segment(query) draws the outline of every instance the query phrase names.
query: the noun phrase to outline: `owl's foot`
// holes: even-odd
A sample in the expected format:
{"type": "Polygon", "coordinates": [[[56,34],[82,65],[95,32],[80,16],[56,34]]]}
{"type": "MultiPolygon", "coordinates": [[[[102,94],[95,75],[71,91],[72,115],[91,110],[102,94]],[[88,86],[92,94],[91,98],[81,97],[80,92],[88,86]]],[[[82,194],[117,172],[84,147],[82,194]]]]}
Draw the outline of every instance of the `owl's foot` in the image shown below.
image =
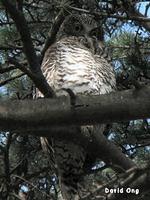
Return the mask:
{"type": "Polygon", "coordinates": [[[75,106],[76,102],[76,96],[74,92],[69,88],[63,88],[63,90],[67,92],[69,94],[70,100],[70,104],[73,108],[75,106]]]}

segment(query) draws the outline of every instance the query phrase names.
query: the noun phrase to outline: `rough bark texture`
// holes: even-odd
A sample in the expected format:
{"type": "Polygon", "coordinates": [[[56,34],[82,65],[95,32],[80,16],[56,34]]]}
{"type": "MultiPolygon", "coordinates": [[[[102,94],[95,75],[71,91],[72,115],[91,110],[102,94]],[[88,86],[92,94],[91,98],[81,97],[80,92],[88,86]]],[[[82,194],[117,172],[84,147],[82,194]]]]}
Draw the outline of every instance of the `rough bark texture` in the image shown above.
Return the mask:
{"type": "Polygon", "coordinates": [[[150,112],[149,114],[150,106],[149,100],[150,98],[150,87],[144,87],[140,89],[135,89],[112,93],[111,94],[96,96],[81,96],[76,98],[76,101],[74,106],[71,105],[69,98],[64,96],[57,99],[43,99],[32,101],[25,100],[23,101],[15,101],[9,100],[0,102],[0,126],[1,130],[13,130],[17,129],[26,130],[48,130],[52,126],[87,125],[99,123],[106,123],[124,121],[129,120],[146,118],[150,117],[150,112]]]}

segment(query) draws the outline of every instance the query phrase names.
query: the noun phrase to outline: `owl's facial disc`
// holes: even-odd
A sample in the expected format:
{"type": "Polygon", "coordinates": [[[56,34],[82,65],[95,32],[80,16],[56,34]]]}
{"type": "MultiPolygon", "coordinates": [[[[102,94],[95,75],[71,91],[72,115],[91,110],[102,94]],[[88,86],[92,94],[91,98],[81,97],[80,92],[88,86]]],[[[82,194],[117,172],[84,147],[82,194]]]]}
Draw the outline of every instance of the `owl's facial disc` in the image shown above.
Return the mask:
{"type": "Polygon", "coordinates": [[[93,43],[98,43],[101,37],[101,30],[97,23],[92,17],[85,15],[69,15],[71,16],[67,16],[60,28],[59,32],[57,35],[57,40],[59,40],[63,38],[64,37],[70,37],[74,36],[75,37],[84,45],[88,48],[90,49],[91,47],[93,50],[93,43]]]}

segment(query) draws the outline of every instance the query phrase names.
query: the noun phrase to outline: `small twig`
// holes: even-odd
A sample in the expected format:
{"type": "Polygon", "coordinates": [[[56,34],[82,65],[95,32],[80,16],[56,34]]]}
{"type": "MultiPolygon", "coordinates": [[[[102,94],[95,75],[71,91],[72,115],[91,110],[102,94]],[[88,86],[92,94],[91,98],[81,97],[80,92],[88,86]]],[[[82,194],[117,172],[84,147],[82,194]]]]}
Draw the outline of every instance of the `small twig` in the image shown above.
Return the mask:
{"type": "Polygon", "coordinates": [[[2,68],[0,65],[0,74],[4,74],[5,73],[13,70],[17,68],[14,66],[10,66],[6,68],[2,68]]]}
{"type": "Polygon", "coordinates": [[[9,45],[7,46],[0,46],[0,50],[6,51],[9,50],[22,50],[24,48],[19,46],[13,46],[9,45]]]}
{"type": "Polygon", "coordinates": [[[115,18],[123,20],[133,20],[137,21],[150,22],[150,18],[140,17],[132,16],[128,16],[130,17],[126,16],[116,15],[108,13],[96,12],[92,12],[88,10],[78,8],[71,6],[67,6],[68,9],[74,10],[76,11],[85,13],[94,15],[94,16],[102,18],[102,17],[115,18]]]}
{"type": "Polygon", "coordinates": [[[14,193],[10,193],[10,196],[14,196],[16,198],[20,200],[22,200],[22,198],[20,197],[18,197],[20,196],[14,193]]]}
{"type": "MultiPolygon", "coordinates": [[[[46,20],[41,21],[39,20],[35,20],[31,21],[28,21],[27,23],[28,25],[32,24],[30,25],[35,24],[45,24],[49,25],[52,23],[50,21],[46,20]]],[[[1,26],[13,25],[16,24],[12,21],[8,22],[4,21],[5,22],[1,21],[0,23],[0,27],[1,26]]]]}
{"type": "Polygon", "coordinates": [[[9,133],[7,137],[5,149],[4,156],[5,171],[6,184],[7,192],[7,196],[9,194],[10,188],[10,180],[11,182],[10,177],[10,168],[9,153],[9,149],[11,144],[12,138],[12,133],[9,133]]]}
{"type": "Polygon", "coordinates": [[[25,75],[25,73],[20,73],[19,75],[12,77],[0,82],[0,87],[1,87],[16,79],[21,77],[25,75]]]}
{"type": "MultiPolygon", "coordinates": [[[[135,49],[135,46],[129,45],[119,46],[121,45],[117,46],[111,45],[106,45],[106,47],[111,48],[125,49],[131,49],[131,48],[135,49]]],[[[149,51],[150,47],[140,47],[140,49],[148,49],[149,51]]]]}
{"type": "Polygon", "coordinates": [[[36,186],[32,183],[24,178],[17,175],[11,175],[14,177],[20,179],[30,185],[35,189],[39,191],[41,193],[50,198],[53,196],[49,195],[45,192],[44,192],[41,190],[36,186]]]}
{"type": "Polygon", "coordinates": [[[82,199],[83,200],[91,199],[91,197],[96,196],[96,195],[101,193],[104,189],[104,188],[109,187],[116,184],[118,185],[124,187],[122,186],[126,187],[124,186],[128,184],[128,183],[133,181],[134,179],[135,181],[135,177],[137,168],[134,167],[130,169],[125,172],[126,173],[121,174],[118,176],[116,177],[115,175],[113,179],[105,184],[101,185],[92,191],[91,191],[85,195],[82,199]],[[118,178],[119,178],[121,183],[120,183],[118,184],[118,178]],[[121,182],[121,180],[125,180],[123,181],[121,182]]]}

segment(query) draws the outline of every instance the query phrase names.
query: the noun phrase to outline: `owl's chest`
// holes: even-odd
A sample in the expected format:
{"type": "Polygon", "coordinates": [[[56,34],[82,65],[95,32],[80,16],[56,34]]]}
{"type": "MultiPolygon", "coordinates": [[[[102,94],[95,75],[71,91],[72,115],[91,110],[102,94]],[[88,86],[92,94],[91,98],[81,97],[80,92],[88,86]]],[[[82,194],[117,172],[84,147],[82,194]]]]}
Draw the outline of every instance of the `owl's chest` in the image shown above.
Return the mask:
{"type": "Polygon", "coordinates": [[[44,61],[42,67],[43,72],[49,84],[55,91],[59,91],[63,88],[70,89],[77,94],[103,94],[111,91],[112,87],[115,83],[112,68],[103,58],[98,58],[88,49],[84,48],[83,49],[81,45],[77,45],[77,43],[70,45],[65,44],[61,43],[57,43],[57,46],[50,48],[44,61]]]}
{"type": "Polygon", "coordinates": [[[62,88],[68,88],[72,89],[75,93],[83,93],[89,91],[91,88],[94,89],[96,83],[95,79],[96,75],[96,69],[94,57],[93,57],[91,52],[81,48],[76,48],[72,46],[73,47],[67,47],[63,49],[59,49],[59,51],[57,55],[57,61],[55,65],[54,76],[54,82],[53,84],[56,89],[62,88]]]}

